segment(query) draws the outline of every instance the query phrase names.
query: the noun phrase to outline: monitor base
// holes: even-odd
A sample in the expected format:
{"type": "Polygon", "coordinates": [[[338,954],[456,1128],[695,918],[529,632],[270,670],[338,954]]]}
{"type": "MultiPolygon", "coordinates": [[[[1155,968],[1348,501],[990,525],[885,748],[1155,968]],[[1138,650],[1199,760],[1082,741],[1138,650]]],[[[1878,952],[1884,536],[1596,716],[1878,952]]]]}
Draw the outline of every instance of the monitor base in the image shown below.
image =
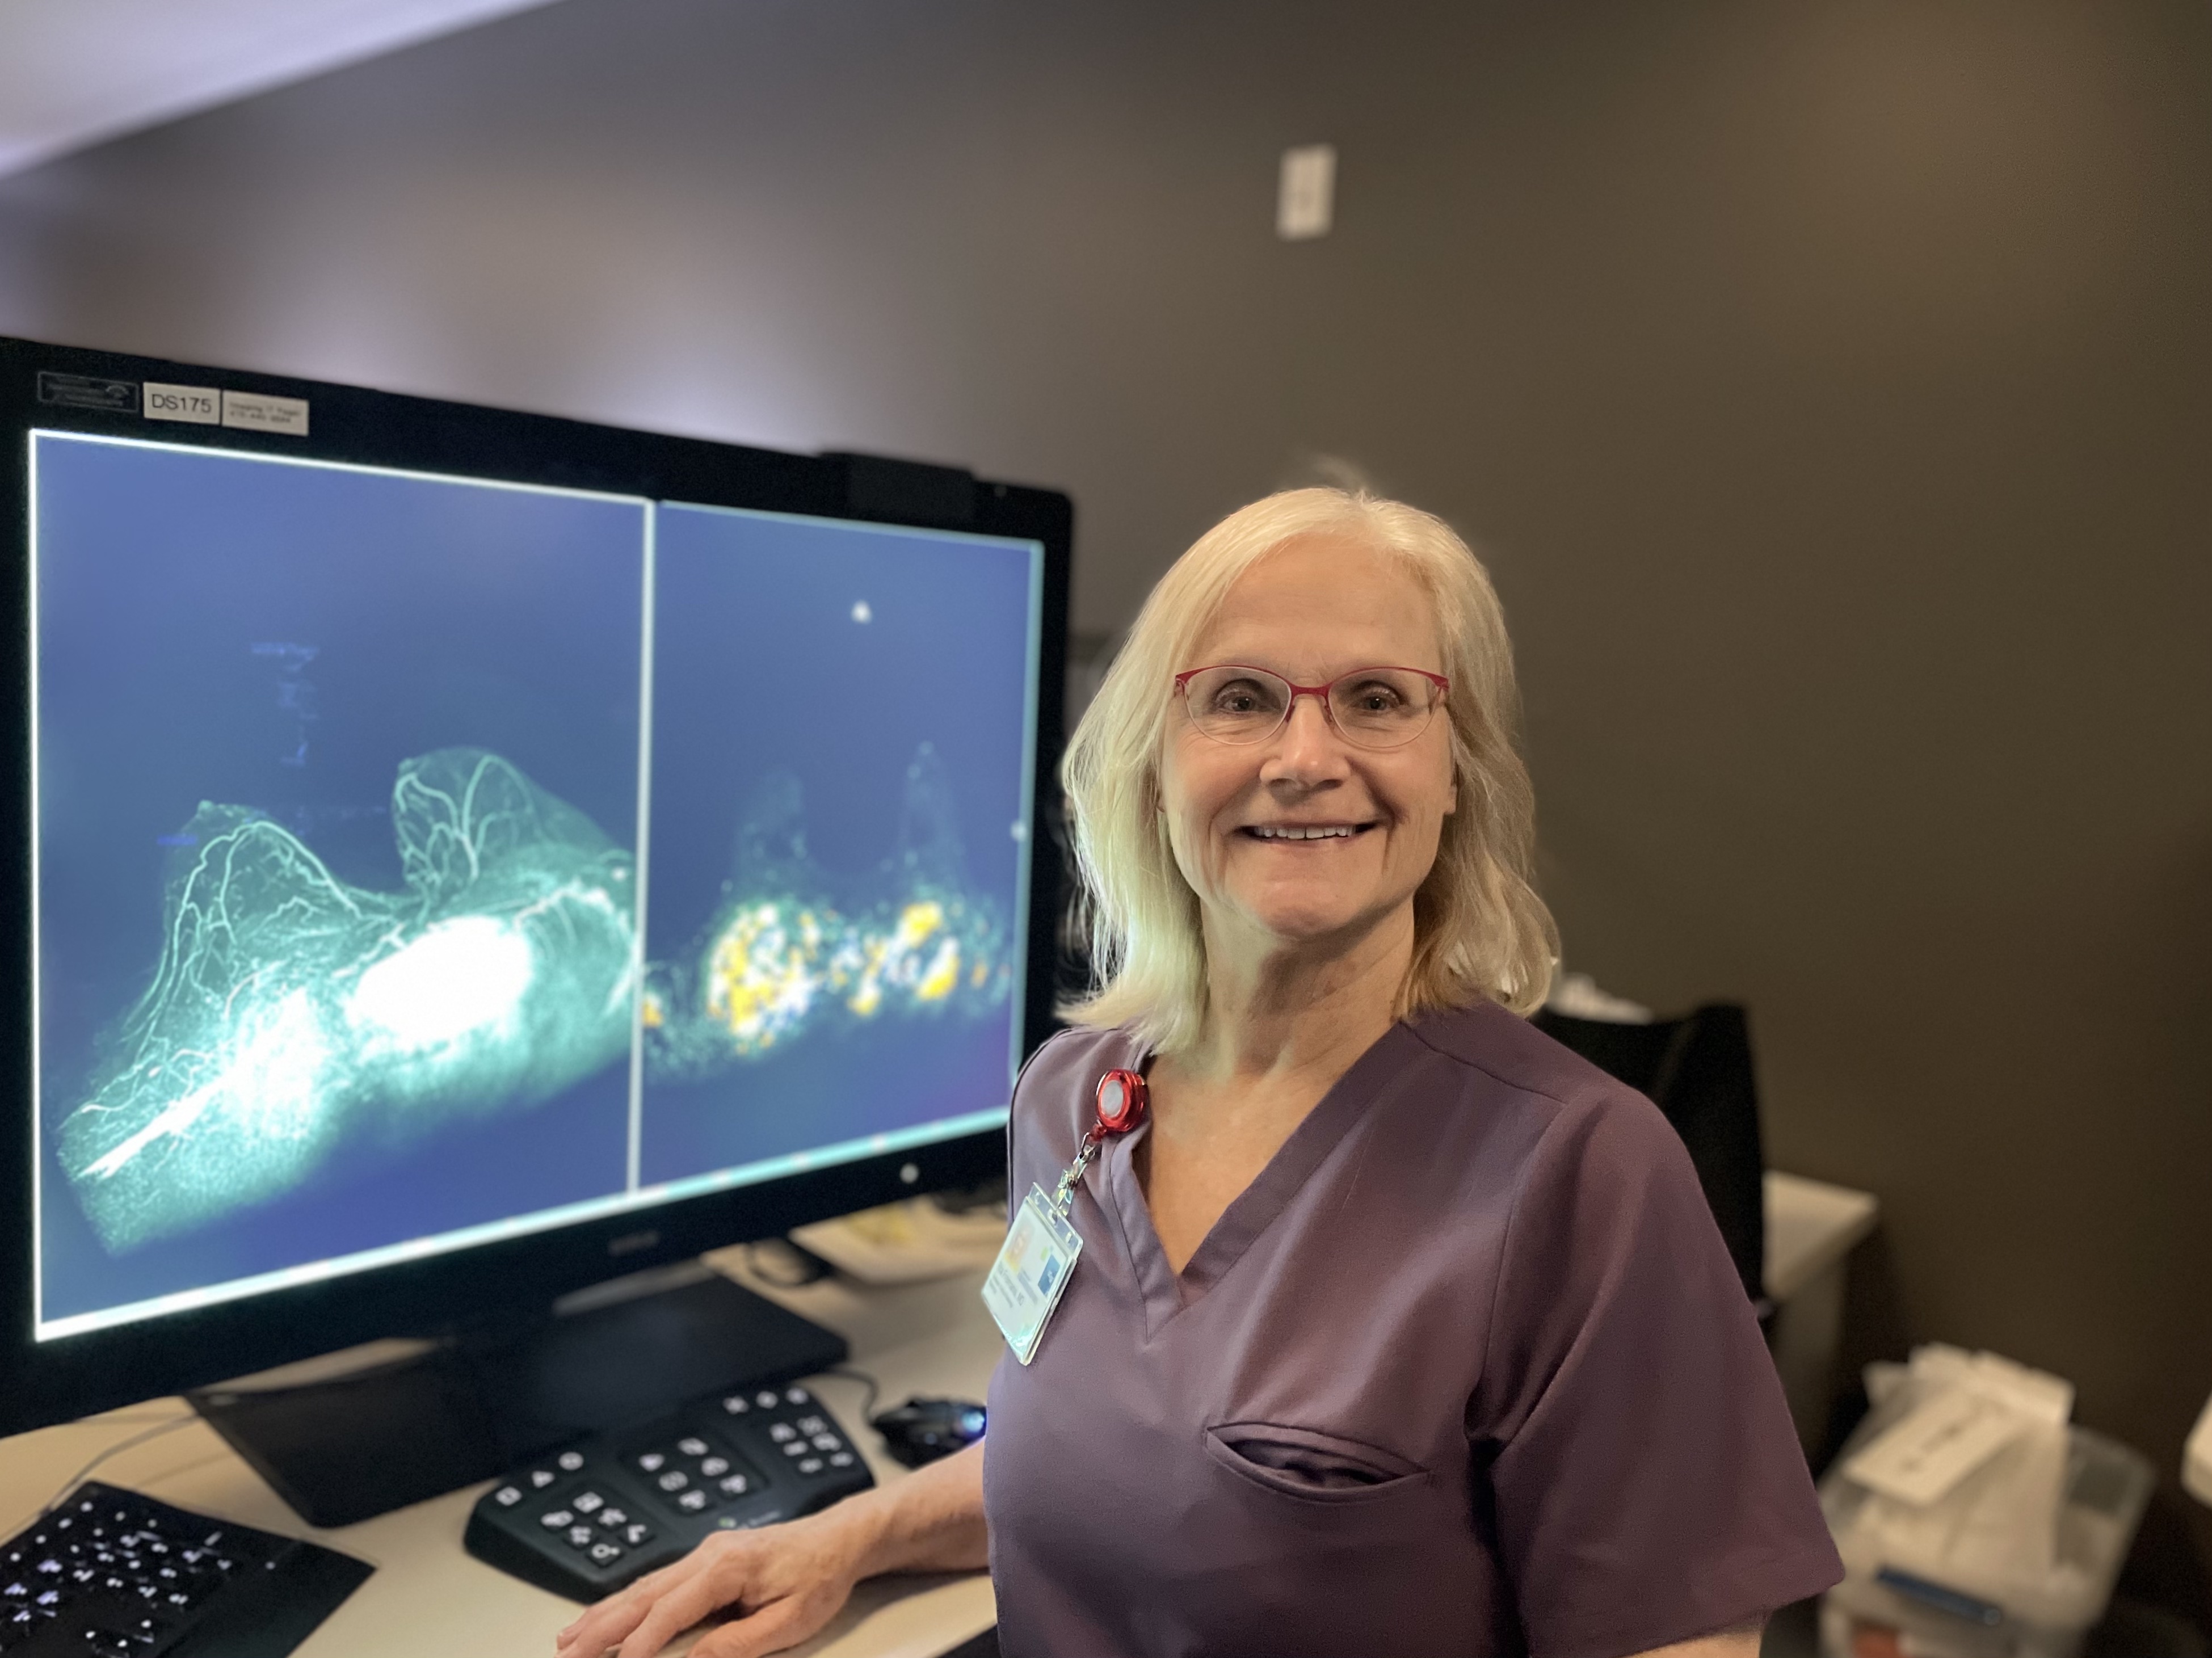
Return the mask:
{"type": "Polygon", "coordinates": [[[416,1354],[331,1380],[269,1388],[231,1383],[187,1394],[188,1402],[306,1521],[319,1527],[338,1527],[477,1482],[579,1436],[647,1416],[717,1388],[781,1381],[827,1370],[848,1356],[844,1339],[714,1273],[675,1288],[526,1322],[473,1327],[416,1354]]]}

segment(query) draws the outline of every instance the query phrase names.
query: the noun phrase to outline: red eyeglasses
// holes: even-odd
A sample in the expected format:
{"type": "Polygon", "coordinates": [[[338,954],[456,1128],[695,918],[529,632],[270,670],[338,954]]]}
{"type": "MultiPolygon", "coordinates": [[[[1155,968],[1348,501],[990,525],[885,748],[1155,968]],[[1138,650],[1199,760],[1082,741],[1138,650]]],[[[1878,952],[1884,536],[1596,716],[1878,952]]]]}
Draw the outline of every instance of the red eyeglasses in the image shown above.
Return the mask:
{"type": "Polygon", "coordinates": [[[1202,734],[1224,744],[1244,745],[1269,740],[1286,725],[1297,697],[1313,696],[1334,729],[1350,744],[1370,750],[1392,750],[1413,741],[1426,729],[1449,690],[1444,676],[1411,668],[1383,666],[1357,669],[1320,686],[1298,685],[1265,668],[1231,664],[1188,670],[1176,675],[1173,682],[1192,721],[1202,734]]]}

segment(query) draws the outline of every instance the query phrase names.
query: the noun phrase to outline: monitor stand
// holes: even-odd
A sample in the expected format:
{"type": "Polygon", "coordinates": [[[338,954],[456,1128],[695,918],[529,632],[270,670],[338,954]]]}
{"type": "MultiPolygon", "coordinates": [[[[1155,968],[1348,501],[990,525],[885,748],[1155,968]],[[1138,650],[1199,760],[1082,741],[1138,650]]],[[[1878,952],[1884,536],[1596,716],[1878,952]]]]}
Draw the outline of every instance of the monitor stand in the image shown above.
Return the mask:
{"type": "Polygon", "coordinates": [[[330,1378],[287,1383],[283,1371],[188,1394],[190,1404],[304,1520],[319,1527],[342,1527],[493,1476],[577,1436],[637,1419],[711,1391],[815,1374],[845,1359],[843,1338],[756,1295],[696,1262],[572,1297],[543,1318],[483,1324],[330,1378]]]}

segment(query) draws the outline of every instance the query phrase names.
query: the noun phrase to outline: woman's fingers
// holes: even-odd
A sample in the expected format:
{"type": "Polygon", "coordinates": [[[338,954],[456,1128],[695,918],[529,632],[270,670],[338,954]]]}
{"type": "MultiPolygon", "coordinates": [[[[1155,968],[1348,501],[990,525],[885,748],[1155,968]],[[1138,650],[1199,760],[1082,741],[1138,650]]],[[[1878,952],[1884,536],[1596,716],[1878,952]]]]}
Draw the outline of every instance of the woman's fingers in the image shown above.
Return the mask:
{"type": "Polygon", "coordinates": [[[777,1600],[753,1614],[725,1625],[704,1636],[692,1649],[691,1658],[756,1658],[799,1644],[829,1622],[830,1612],[812,1613],[796,1597],[777,1600]]]}
{"type": "Polygon", "coordinates": [[[659,1593],[692,1564],[692,1556],[647,1575],[624,1590],[596,1604],[556,1636],[556,1649],[561,1658],[596,1658],[626,1637],[641,1619],[659,1593]]]}
{"type": "MultiPolygon", "coordinates": [[[[736,1572],[728,1573],[729,1582],[717,1584],[721,1574],[703,1564],[680,1582],[667,1586],[653,1600],[649,1608],[619,1647],[620,1658],[653,1658],[674,1636],[700,1622],[721,1606],[736,1602],[742,1589],[743,1577],[736,1572]]],[[[696,1552],[688,1561],[700,1561],[696,1552]]]]}

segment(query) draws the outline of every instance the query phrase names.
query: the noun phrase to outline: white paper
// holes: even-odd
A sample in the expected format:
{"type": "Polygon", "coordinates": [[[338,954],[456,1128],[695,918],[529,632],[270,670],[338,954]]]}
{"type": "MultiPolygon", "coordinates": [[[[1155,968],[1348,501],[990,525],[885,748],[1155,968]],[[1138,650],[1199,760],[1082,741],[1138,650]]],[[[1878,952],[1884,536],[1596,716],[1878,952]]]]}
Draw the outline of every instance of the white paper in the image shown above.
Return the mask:
{"type": "Polygon", "coordinates": [[[1968,1388],[1952,1388],[1936,1393],[1853,1455],[1842,1469],[1848,1479],[1886,1496],[1913,1506],[1935,1503],[2031,1424],[2028,1418],[1994,1399],[1968,1388]]]}

